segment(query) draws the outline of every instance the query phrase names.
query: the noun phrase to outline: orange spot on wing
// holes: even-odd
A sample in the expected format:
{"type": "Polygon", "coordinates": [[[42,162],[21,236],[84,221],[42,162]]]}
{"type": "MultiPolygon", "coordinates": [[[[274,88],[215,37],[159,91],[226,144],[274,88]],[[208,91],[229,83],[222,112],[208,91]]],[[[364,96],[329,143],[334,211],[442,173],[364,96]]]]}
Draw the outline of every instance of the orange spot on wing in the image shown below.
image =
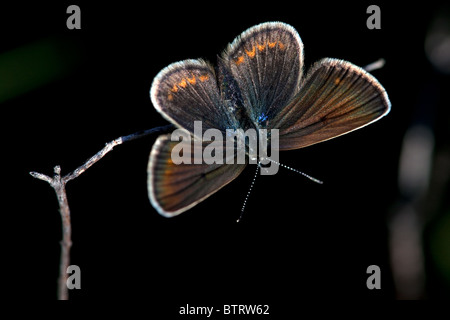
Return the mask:
{"type": "Polygon", "coordinates": [[[194,85],[196,82],[196,80],[195,76],[192,76],[192,78],[187,78],[187,79],[189,83],[194,85]]]}
{"type": "Polygon", "coordinates": [[[260,52],[264,50],[266,45],[265,41],[261,46],[261,44],[257,44],[258,49],[260,52]]]}
{"type": "Polygon", "coordinates": [[[201,75],[199,78],[201,82],[203,82],[209,79],[209,76],[207,75],[201,75]]]}
{"type": "Polygon", "coordinates": [[[183,88],[185,88],[187,85],[187,83],[185,79],[182,79],[180,83],[178,85],[183,88]]]}
{"type": "Polygon", "coordinates": [[[244,56],[239,56],[241,57],[237,57],[239,58],[235,61],[236,65],[239,65],[244,62],[244,56]]]}
{"type": "Polygon", "coordinates": [[[173,100],[173,96],[170,92],[168,95],[168,100],[171,101],[173,100]]]}
{"type": "Polygon", "coordinates": [[[177,92],[178,90],[178,88],[175,84],[171,89],[172,92],[177,92]]]}
{"type": "Polygon", "coordinates": [[[334,82],[336,86],[337,85],[340,83],[340,78],[336,78],[334,82]]]}
{"type": "Polygon", "coordinates": [[[268,44],[269,48],[274,48],[276,44],[276,40],[275,42],[270,42],[269,40],[268,44]]]}
{"type": "Polygon", "coordinates": [[[249,51],[245,50],[246,54],[251,58],[253,58],[255,56],[256,52],[256,49],[253,45],[252,50],[253,51],[249,51]]]}
{"type": "Polygon", "coordinates": [[[282,50],[286,49],[285,48],[285,45],[283,43],[279,41],[278,44],[279,44],[279,48],[282,50]]]}

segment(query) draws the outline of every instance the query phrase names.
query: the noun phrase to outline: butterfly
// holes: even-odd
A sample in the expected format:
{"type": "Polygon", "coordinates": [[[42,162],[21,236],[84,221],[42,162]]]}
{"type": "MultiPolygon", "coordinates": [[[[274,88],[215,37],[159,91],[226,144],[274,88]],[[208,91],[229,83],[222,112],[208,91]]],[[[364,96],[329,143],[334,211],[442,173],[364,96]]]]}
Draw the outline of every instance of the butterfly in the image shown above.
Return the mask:
{"type": "MultiPolygon", "coordinates": [[[[226,129],[278,129],[279,136],[278,145],[279,150],[289,150],[301,148],[345,134],[374,122],[387,114],[391,105],[386,91],[376,79],[362,68],[344,60],[325,58],[315,63],[304,76],[303,69],[303,44],[297,31],[290,25],[280,22],[266,22],[247,29],[230,44],[218,58],[217,67],[201,59],[189,59],[174,63],[161,70],[154,79],[150,91],[151,101],[158,112],[170,122],[183,129],[197,141],[202,138],[201,133],[210,128],[215,128],[226,134],[226,129]],[[194,130],[194,121],[202,121],[203,130],[200,134],[194,130]]],[[[151,203],[160,214],[166,217],[173,217],[193,207],[235,179],[244,169],[247,163],[222,164],[218,163],[208,164],[195,161],[196,154],[202,154],[207,145],[204,141],[197,143],[186,142],[193,151],[190,156],[193,161],[189,164],[175,164],[171,157],[173,149],[181,142],[172,140],[169,134],[158,137],[151,150],[148,167],[148,192],[151,203]]]]}

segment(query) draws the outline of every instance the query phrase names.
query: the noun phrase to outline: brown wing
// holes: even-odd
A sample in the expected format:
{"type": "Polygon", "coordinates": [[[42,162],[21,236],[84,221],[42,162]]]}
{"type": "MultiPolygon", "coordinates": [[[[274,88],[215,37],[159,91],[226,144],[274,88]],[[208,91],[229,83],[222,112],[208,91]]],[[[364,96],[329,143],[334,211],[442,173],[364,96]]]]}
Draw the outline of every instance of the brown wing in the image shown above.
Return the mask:
{"type": "MultiPolygon", "coordinates": [[[[159,136],[152,149],[148,166],[148,187],[149,197],[153,206],[157,209],[160,214],[167,217],[172,217],[181,213],[189,209],[219,190],[238,176],[245,169],[246,164],[230,164],[205,164],[204,160],[201,164],[194,164],[199,160],[197,155],[202,155],[205,147],[205,143],[195,144],[184,140],[179,142],[170,140],[170,135],[159,136]],[[179,148],[191,148],[190,164],[175,164],[172,158],[172,151],[177,144],[179,148]]],[[[222,163],[226,163],[227,147],[223,148],[224,159],[222,163]]]]}
{"type": "Polygon", "coordinates": [[[152,102],[157,111],[161,113],[163,117],[180,127],[188,130],[191,134],[195,134],[194,129],[194,121],[202,121],[202,135],[208,128],[215,128],[223,131],[227,128],[232,128],[236,127],[236,121],[232,115],[226,108],[220,96],[215,74],[212,66],[202,60],[195,60],[191,59],[174,63],[160,71],[153,81],[150,93],[152,102]]]}
{"type": "Polygon", "coordinates": [[[346,61],[328,58],[320,61],[314,65],[302,84],[299,92],[289,104],[271,122],[270,127],[279,129],[279,150],[297,149],[304,147],[342,135],[365,126],[379,119],[388,113],[390,109],[390,102],[384,89],[374,77],[361,68],[346,61]]]}
{"type": "Polygon", "coordinates": [[[245,31],[230,44],[222,56],[238,85],[244,106],[251,121],[258,127],[265,127],[266,121],[272,119],[292,98],[298,91],[303,69],[303,44],[297,31],[290,25],[279,22],[267,22],[252,27],[245,31]]]}

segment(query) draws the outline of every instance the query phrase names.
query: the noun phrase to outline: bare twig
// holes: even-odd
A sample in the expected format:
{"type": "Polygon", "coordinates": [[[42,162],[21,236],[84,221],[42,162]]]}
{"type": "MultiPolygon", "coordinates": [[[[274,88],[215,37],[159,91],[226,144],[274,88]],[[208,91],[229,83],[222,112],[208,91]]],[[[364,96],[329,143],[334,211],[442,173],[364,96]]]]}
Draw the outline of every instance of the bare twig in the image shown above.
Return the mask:
{"type": "Polygon", "coordinates": [[[381,58],[376,61],[367,65],[364,67],[362,68],[364,69],[368,72],[371,72],[375,70],[380,69],[385,65],[385,60],[381,58]]]}
{"type": "Polygon", "coordinates": [[[109,152],[116,146],[129,141],[135,140],[142,137],[155,133],[165,132],[170,130],[174,128],[174,126],[170,124],[170,125],[163,126],[150,129],[131,134],[126,136],[120,137],[108,143],[106,143],[105,147],[89,159],[86,162],[71,173],[63,177],[64,182],[67,182],[76,178],[80,175],[95,163],[105,156],[109,152]]]}
{"type": "Polygon", "coordinates": [[[60,271],[58,282],[58,300],[68,300],[67,275],[67,269],[70,263],[70,249],[72,245],[71,236],[71,231],[70,212],[65,187],[68,182],[76,178],[102,158],[116,146],[128,141],[131,141],[151,134],[165,132],[169,131],[174,128],[173,124],[160,127],[154,128],[118,138],[106,144],[105,147],[90,158],[82,165],[67,175],[61,178],[61,170],[60,166],[54,166],[54,176],[50,177],[41,173],[35,172],[29,172],[32,177],[48,182],[55,191],[58,200],[62,223],[62,237],[61,246],[60,271]]]}

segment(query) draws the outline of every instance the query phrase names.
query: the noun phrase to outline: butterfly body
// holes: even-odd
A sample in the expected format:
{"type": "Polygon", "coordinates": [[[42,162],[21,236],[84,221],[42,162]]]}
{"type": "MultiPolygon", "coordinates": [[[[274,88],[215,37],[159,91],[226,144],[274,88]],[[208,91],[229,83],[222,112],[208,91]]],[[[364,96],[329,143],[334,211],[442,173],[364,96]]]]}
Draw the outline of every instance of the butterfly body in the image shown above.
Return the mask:
{"type": "Polygon", "coordinates": [[[305,76],[303,72],[303,44],[296,30],[289,25],[279,22],[266,22],[248,29],[233,41],[218,59],[218,64],[216,68],[203,60],[190,59],[172,64],[165,68],[155,77],[150,92],[151,99],[157,111],[168,120],[184,130],[194,139],[185,142],[172,141],[170,135],[160,136],[152,148],[148,169],[148,185],[150,201],[160,214],[170,217],[185,211],[214,193],[237,177],[249,162],[257,163],[258,157],[255,148],[269,148],[274,147],[278,150],[298,149],[345,134],[376,121],[389,112],[390,102],[384,89],[375,78],[361,68],[342,60],[329,58],[323,59],[314,64],[305,76]],[[224,136],[223,151],[238,151],[244,148],[247,160],[239,162],[233,161],[237,156],[225,157],[222,163],[205,164],[197,157],[208,148],[208,143],[202,140],[209,129],[215,129],[224,136]],[[174,164],[171,158],[178,142],[191,149],[192,164],[174,164]],[[258,144],[252,144],[244,137],[254,129],[258,144]],[[226,140],[232,135],[231,130],[241,143],[225,144],[226,140]],[[202,120],[201,130],[195,130],[194,123],[202,120]]]}

